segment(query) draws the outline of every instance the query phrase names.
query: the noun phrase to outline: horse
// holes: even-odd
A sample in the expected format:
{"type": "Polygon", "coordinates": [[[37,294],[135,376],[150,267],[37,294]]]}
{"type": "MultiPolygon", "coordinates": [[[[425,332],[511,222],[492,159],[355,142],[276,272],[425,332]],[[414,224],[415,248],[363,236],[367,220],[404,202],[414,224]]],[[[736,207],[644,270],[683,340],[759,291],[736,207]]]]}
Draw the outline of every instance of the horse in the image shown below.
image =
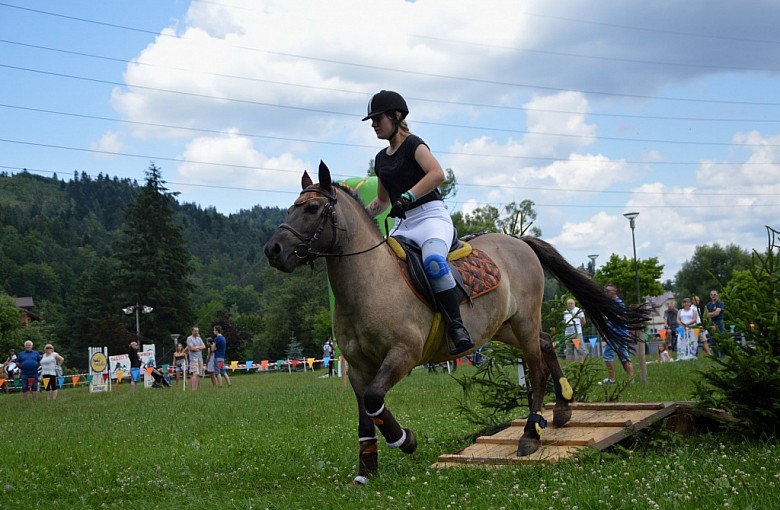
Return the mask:
{"type": "MultiPolygon", "coordinates": [[[[348,364],[348,376],[358,404],[358,472],[353,481],[362,485],[378,473],[378,429],[389,446],[410,455],[417,449],[416,437],[410,429],[401,427],[385,403],[386,393],[418,365],[452,359],[445,341],[441,342],[431,356],[424,356],[424,348],[435,312],[415,294],[400,275],[397,257],[355,193],[332,180],[328,167],[320,161],[317,185],[305,170],[301,180],[302,191],[288,211],[286,218],[264,246],[264,252],[271,266],[288,273],[321,257],[325,257],[328,277],[334,297],[333,326],[335,337],[348,364]]],[[[571,417],[572,390],[562,371],[548,334],[542,333],[541,307],[544,288],[543,266],[568,288],[590,316],[597,330],[616,345],[631,344],[626,328],[640,329],[646,319],[642,314],[616,304],[599,285],[571,265],[548,243],[537,238],[491,233],[473,238],[469,243],[489,256],[500,270],[500,281],[495,289],[473,300],[470,306],[461,303],[462,318],[475,343],[473,351],[493,339],[522,350],[532,392],[529,417],[518,445],[517,456],[528,456],[539,449],[542,430],[548,424],[541,414],[548,375],[552,372],[556,398],[553,426],[563,426],[571,417]]]]}

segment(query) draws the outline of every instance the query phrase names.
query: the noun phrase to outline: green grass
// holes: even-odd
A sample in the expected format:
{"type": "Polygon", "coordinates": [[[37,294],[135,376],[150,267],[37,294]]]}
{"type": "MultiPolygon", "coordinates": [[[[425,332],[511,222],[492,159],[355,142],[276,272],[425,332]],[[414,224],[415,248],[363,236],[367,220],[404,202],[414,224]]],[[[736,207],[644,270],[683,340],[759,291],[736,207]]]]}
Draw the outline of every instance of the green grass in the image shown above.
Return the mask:
{"type": "MultiPolygon", "coordinates": [[[[453,410],[461,388],[451,377],[417,369],[391,392],[386,401],[402,424],[413,429],[418,436],[419,450],[410,457],[380,444],[380,476],[363,487],[352,483],[357,461],[356,405],[350,388],[343,388],[339,379],[320,379],[321,372],[235,375],[233,388],[215,389],[207,381],[198,392],[141,388],[133,394],[125,383],[114,394],[89,394],[85,388],[61,390],[58,401],[22,401],[20,394],[0,395],[4,417],[0,430],[0,450],[5,454],[0,469],[0,496],[8,508],[184,508],[255,509],[310,508],[314,509],[393,508],[577,508],[581,509],[656,508],[778,508],[777,492],[780,487],[780,449],[776,443],[735,441],[722,434],[682,438],[660,429],[627,447],[621,446],[550,466],[516,466],[493,469],[435,469],[430,467],[441,453],[453,453],[468,445],[465,439],[475,428],[453,410]]],[[[695,369],[707,366],[707,360],[648,366],[649,385],[631,384],[621,401],[689,400],[695,369]]]]}

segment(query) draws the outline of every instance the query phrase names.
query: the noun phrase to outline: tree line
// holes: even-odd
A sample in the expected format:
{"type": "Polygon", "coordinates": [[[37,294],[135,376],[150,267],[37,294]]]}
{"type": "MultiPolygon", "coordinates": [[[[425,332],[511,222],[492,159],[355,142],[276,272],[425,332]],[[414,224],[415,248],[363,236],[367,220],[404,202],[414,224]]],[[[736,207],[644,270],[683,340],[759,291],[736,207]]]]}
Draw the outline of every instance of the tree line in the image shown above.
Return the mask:
{"type": "MultiPolygon", "coordinates": [[[[185,339],[193,325],[198,325],[206,337],[214,324],[221,324],[228,340],[229,359],[282,359],[293,344],[307,356],[319,356],[323,339],[330,331],[327,282],[324,264],[288,275],[269,267],[261,249],[285,217],[284,209],[258,206],[227,215],[194,204],[178,203],[176,194],[166,188],[161,169],[151,163],[145,182],[76,173],[68,180],[22,172],[12,175],[0,174],[0,291],[7,296],[32,296],[36,303],[34,313],[42,319],[21,330],[3,323],[13,301],[0,298],[0,349],[19,348],[26,337],[37,343],[51,341],[72,366],[85,367],[88,346],[107,346],[111,352],[124,352],[136,333],[136,314],[125,315],[121,310],[138,305],[154,308],[151,313],[139,315],[141,343],[155,343],[160,360],[173,351],[173,334],[185,339]]],[[[642,296],[659,295],[664,289],[677,291],[679,295],[708,295],[709,288],[723,288],[734,271],[748,266],[751,256],[739,247],[698,246],[692,259],[684,264],[675,281],[660,283],[663,267],[655,257],[638,261],[642,296]]],[[[452,218],[460,234],[487,232],[541,236],[532,200],[497,208],[488,205],[469,214],[455,213],[452,218]]],[[[635,293],[633,260],[613,254],[595,274],[596,281],[614,281],[629,303],[635,293]]],[[[551,299],[566,293],[553,278],[546,278],[545,299],[551,299]]],[[[450,169],[443,188],[445,196],[455,196],[458,185],[450,169]]]]}

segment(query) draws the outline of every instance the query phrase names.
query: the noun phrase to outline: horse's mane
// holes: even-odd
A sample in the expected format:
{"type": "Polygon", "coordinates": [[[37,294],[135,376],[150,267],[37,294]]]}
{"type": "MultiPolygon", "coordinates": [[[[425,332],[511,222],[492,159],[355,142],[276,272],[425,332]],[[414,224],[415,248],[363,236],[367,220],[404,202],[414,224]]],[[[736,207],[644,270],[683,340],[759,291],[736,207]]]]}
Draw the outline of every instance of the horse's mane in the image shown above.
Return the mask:
{"type": "Polygon", "coordinates": [[[343,191],[357,203],[359,207],[363,212],[377,231],[379,231],[379,227],[369,213],[367,208],[364,204],[357,191],[350,187],[343,184],[334,181],[331,185],[343,191]]]}

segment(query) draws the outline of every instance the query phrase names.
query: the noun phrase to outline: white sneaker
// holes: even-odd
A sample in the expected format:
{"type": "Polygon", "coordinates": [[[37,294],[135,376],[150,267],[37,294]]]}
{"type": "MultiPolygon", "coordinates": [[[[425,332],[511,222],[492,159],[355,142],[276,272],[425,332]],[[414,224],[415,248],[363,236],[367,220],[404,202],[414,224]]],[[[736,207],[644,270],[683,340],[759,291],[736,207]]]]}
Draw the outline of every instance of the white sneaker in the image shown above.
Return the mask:
{"type": "Polygon", "coordinates": [[[599,385],[608,384],[614,384],[616,379],[606,378],[604,379],[598,383],[599,385]]]}

